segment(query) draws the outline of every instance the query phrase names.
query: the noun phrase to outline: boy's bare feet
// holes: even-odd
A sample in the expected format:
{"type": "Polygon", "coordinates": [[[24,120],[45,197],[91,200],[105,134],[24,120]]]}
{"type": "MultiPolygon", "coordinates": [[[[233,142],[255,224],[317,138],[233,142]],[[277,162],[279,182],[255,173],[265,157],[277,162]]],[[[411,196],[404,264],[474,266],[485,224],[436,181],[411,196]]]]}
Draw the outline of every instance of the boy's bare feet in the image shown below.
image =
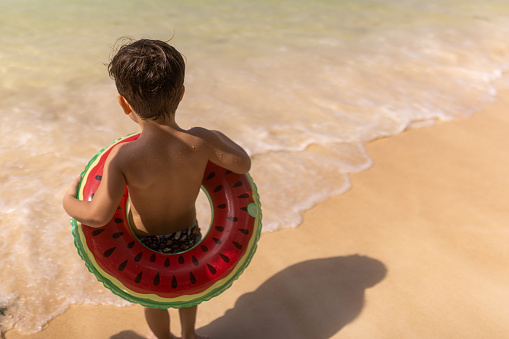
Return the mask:
{"type": "MultiPolygon", "coordinates": [[[[179,338],[174,335],[170,333],[170,339],[209,339],[209,337],[205,335],[205,336],[200,335],[196,334],[194,336],[186,337],[179,338]]],[[[147,339],[159,339],[150,331],[149,331],[146,336],[147,339]]]]}
{"type": "MultiPolygon", "coordinates": [[[[149,330],[149,331],[146,336],[147,339],[158,339],[154,334],[153,332],[149,330]]],[[[170,339],[181,339],[175,336],[171,333],[170,334],[170,339]]]]}
{"type": "Polygon", "coordinates": [[[196,334],[193,336],[185,337],[185,336],[181,339],[209,339],[209,337],[207,336],[203,336],[196,334]]]}

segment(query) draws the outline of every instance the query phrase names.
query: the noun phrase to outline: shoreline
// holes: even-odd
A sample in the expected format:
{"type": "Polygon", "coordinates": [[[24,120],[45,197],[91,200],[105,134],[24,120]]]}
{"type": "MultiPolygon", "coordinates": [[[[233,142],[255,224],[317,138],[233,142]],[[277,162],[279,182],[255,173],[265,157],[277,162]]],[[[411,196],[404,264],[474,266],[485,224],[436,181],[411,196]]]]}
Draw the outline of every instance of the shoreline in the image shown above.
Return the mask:
{"type": "MultiPolygon", "coordinates": [[[[509,129],[509,90],[499,92],[497,101],[466,119],[443,122],[431,126],[408,130],[398,135],[373,141],[367,144],[367,152],[373,160],[373,166],[365,171],[350,174],[352,188],[341,195],[332,197],[304,213],[303,222],[299,227],[262,234],[255,256],[243,275],[225,293],[199,306],[197,322],[198,333],[217,338],[284,338],[288,337],[316,339],[335,338],[396,338],[410,335],[414,338],[502,338],[509,332],[507,304],[509,300],[509,275],[507,271],[509,234],[505,225],[509,217],[505,188],[509,186],[507,175],[509,140],[506,136],[509,129]]],[[[5,339],[80,338],[141,339],[149,332],[140,306],[123,307],[76,305],[50,321],[40,333],[25,335],[11,329],[5,335],[5,339]]],[[[171,310],[173,333],[179,334],[177,311],[171,310]]]]}

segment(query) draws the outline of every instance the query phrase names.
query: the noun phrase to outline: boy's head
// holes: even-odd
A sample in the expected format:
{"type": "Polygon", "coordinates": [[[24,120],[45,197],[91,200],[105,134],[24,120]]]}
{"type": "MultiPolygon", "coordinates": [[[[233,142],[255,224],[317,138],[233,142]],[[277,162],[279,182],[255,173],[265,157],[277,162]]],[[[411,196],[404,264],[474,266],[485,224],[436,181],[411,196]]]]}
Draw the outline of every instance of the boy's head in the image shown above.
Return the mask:
{"type": "Polygon", "coordinates": [[[156,40],[141,39],[121,46],[109,64],[108,69],[110,76],[114,79],[119,94],[125,98],[135,112],[143,119],[157,119],[171,114],[175,112],[182,97],[184,88],[185,63],[183,57],[175,48],[164,42],[156,40]]]}

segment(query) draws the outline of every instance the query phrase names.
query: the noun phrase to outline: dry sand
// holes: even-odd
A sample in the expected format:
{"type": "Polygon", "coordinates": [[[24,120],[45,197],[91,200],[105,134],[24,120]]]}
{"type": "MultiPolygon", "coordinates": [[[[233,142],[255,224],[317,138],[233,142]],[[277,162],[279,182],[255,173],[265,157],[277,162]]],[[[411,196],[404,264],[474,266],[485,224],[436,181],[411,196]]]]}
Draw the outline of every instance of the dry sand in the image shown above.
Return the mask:
{"type": "MultiPolygon", "coordinates": [[[[296,229],[288,229],[262,235],[257,253],[250,266],[235,284],[222,295],[200,306],[197,326],[199,333],[209,334],[212,338],[269,339],[303,338],[310,339],[345,338],[509,338],[509,211],[507,200],[509,157],[509,91],[504,91],[497,102],[468,119],[407,131],[397,136],[372,142],[367,147],[375,165],[370,169],[352,176],[353,189],[344,194],[330,199],[305,213],[303,225],[296,229]]],[[[140,339],[148,332],[140,306],[121,308],[93,306],[75,306],[49,323],[43,331],[35,335],[23,336],[14,331],[7,332],[6,338],[140,339]]],[[[176,311],[172,311],[174,332],[179,332],[176,311]]]]}

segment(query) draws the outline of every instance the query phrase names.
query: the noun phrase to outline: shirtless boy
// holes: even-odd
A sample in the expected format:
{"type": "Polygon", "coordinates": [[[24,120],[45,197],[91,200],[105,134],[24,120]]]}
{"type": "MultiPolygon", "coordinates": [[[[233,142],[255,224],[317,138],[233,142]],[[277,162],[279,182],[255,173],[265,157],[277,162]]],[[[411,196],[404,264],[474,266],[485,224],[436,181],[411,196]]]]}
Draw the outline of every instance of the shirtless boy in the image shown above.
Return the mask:
{"type": "MultiPolygon", "coordinates": [[[[110,76],[114,79],[119,93],[118,101],[124,112],[141,127],[141,135],[137,140],[115,146],[105,164],[102,181],[92,201],[80,201],[75,197],[81,177],[77,177],[65,195],[63,201],[64,209],[70,216],[84,224],[94,227],[104,226],[112,218],[127,185],[129,191],[131,208],[130,220],[134,232],[144,244],[157,251],[171,253],[192,247],[199,238],[199,229],[196,222],[195,202],[199,193],[206,165],[210,161],[235,173],[243,174],[249,171],[251,164],[249,156],[242,148],[220,132],[197,127],[185,130],[178,126],[175,119],[175,112],[185,92],[184,82],[185,66],[183,58],[176,49],[162,41],[144,39],[121,46],[109,65],[110,76]]],[[[166,309],[145,308],[146,321],[156,338],[171,338],[169,313],[166,309]]],[[[196,306],[179,309],[183,339],[202,338],[195,333],[196,306]]]]}

